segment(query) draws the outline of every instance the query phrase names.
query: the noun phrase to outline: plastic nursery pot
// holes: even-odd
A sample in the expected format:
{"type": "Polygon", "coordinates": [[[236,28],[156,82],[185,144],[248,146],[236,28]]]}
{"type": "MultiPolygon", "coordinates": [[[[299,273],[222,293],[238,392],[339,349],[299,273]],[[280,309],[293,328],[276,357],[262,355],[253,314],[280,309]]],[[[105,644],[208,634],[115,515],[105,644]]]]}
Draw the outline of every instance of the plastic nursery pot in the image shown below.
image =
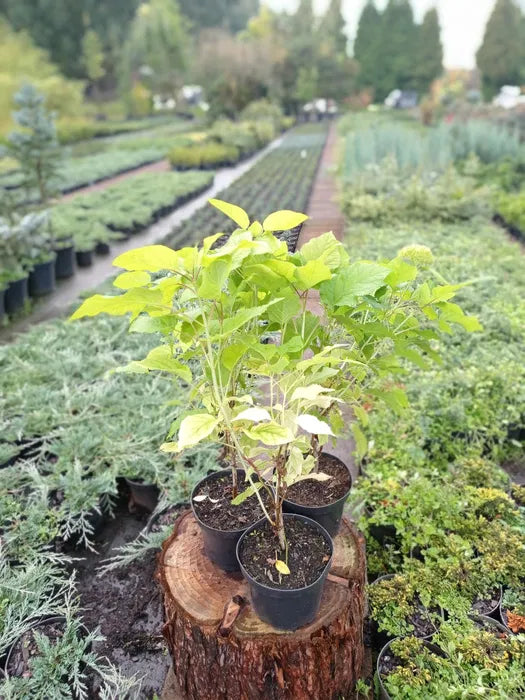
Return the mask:
{"type": "Polygon", "coordinates": [[[0,290],[0,321],[2,320],[5,314],[5,294],[6,290],[3,288],[1,289],[0,290]]]}
{"type": "MultiPolygon", "coordinates": [[[[55,616],[47,616],[34,619],[28,631],[34,630],[47,625],[60,625],[65,627],[66,623],[66,618],[63,616],[57,615],[55,616]]],[[[8,649],[5,658],[5,662],[3,666],[4,675],[7,677],[19,677],[14,673],[9,671],[10,664],[12,664],[14,660],[14,654],[17,645],[21,640],[24,635],[23,635],[14,641],[8,649]]],[[[87,628],[83,625],[80,626],[80,631],[82,638],[87,637],[89,633],[87,628]]],[[[91,644],[89,644],[86,649],[87,654],[91,651],[91,644]]]]}
{"type": "Polygon", "coordinates": [[[55,288],[55,262],[53,258],[52,260],[37,264],[29,274],[29,281],[28,283],[30,296],[37,297],[46,295],[52,292],[55,288]]]}
{"type": "Polygon", "coordinates": [[[327,505],[313,506],[299,504],[287,499],[283,500],[283,512],[303,515],[317,522],[333,537],[337,534],[342,516],[345,503],[352,486],[352,477],[349,468],[344,462],[333,455],[329,455],[347,470],[350,480],[350,485],[347,492],[337,500],[327,505]]]}
{"type": "Polygon", "coordinates": [[[299,519],[308,524],[323,535],[330,546],[330,557],[318,579],[309,585],[298,589],[280,589],[270,587],[255,580],[243,566],[241,558],[242,543],[249,534],[266,522],[264,518],[248,528],[239,539],[237,546],[237,558],[242,574],[250,586],[251,600],[254,609],[261,620],[278,629],[287,630],[294,630],[306,625],[314,620],[319,608],[326,578],[331,566],[333,555],[333,541],[328,532],[317,522],[303,515],[286,513],[284,517],[285,524],[292,519],[299,519]]]}
{"type": "Polygon", "coordinates": [[[80,251],[76,250],[76,262],[79,267],[88,267],[92,265],[93,261],[93,250],[87,251],[80,251]]]}
{"type": "Polygon", "coordinates": [[[485,615],[470,615],[469,617],[476,623],[477,623],[482,627],[489,627],[493,628],[495,633],[501,633],[507,636],[511,634],[505,625],[493,618],[485,615]]]}
{"type": "Polygon", "coordinates": [[[28,297],[28,277],[23,278],[9,283],[5,292],[4,298],[5,312],[9,315],[16,313],[23,308],[28,297]]]}
{"type": "Polygon", "coordinates": [[[160,491],[156,485],[151,483],[146,483],[140,479],[133,480],[126,477],[125,480],[130,490],[131,500],[133,504],[141,507],[150,512],[154,511],[158,503],[160,491]]]}
{"type": "Polygon", "coordinates": [[[70,277],[74,274],[75,268],[75,253],[74,246],[72,245],[67,247],[55,249],[56,258],[55,263],[55,279],[65,279],[70,277]]]}
{"type": "MultiPolygon", "coordinates": [[[[398,637],[389,641],[381,650],[377,658],[376,669],[379,686],[381,700],[391,700],[391,697],[387,691],[383,683],[383,678],[384,676],[381,672],[382,664],[389,653],[391,644],[402,638],[398,637]]],[[[422,643],[433,653],[442,658],[448,658],[448,655],[438,646],[426,640],[422,640],[422,643]]]]}
{"type": "Polygon", "coordinates": [[[482,617],[486,616],[492,618],[497,619],[499,616],[500,607],[502,600],[503,591],[501,586],[493,590],[497,593],[491,598],[490,604],[480,609],[477,609],[474,607],[475,603],[473,603],[472,608],[472,614],[482,617]]]}
{"type": "Polygon", "coordinates": [[[104,242],[98,242],[96,245],[95,249],[95,253],[98,255],[108,255],[110,252],[110,246],[108,243],[104,242]]]}
{"type": "MultiPolygon", "coordinates": [[[[371,619],[372,631],[377,647],[381,647],[387,643],[393,637],[386,632],[378,630],[378,623],[371,619]]],[[[438,631],[436,625],[431,621],[430,621],[433,627],[433,631],[425,635],[418,633],[416,628],[413,633],[409,633],[405,636],[414,636],[424,640],[430,640],[434,634],[438,631]]],[[[378,577],[369,585],[372,586],[376,585],[381,581],[394,578],[395,574],[387,574],[378,577]]],[[[439,606],[435,606],[442,619],[444,616],[444,612],[439,606]]]]}
{"type": "MultiPolygon", "coordinates": [[[[230,572],[239,571],[239,565],[236,554],[236,548],[240,537],[246,531],[246,527],[244,528],[226,531],[211,527],[199,519],[194,506],[194,498],[203,485],[222,477],[231,472],[231,469],[224,469],[209,474],[196,484],[192,492],[190,502],[194,516],[201,529],[204,541],[204,549],[207,557],[215,564],[225,571],[230,572]]],[[[245,471],[239,468],[237,472],[239,484],[244,480],[245,471]]]]}

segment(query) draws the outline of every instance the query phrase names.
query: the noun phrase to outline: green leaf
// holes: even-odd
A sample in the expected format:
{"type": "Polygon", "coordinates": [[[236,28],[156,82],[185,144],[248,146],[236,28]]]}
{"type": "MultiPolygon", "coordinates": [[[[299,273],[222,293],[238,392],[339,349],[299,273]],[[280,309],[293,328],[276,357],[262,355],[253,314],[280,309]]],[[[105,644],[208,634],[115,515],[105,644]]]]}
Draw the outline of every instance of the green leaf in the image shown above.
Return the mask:
{"type": "Polygon", "coordinates": [[[255,221],[249,226],[249,230],[255,237],[261,235],[263,232],[263,228],[260,222],[259,221],[255,221]]]}
{"type": "Polygon", "coordinates": [[[234,343],[227,346],[223,349],[221,356],[221,362],[227,369],[231,371],[241,357],[245,354],[246,350],[246,346],[240,343],[234,343]]]}
{"type": "Polygon", "coordinates": [[[368,442],[364,434],[360,428],[356,423],[352,423],[352,426],[351,426],[356,445],[356,450],[359,457],[361,459],[365,456],[368,450],[368,442]]]}
{"type": "Polygon", "coordinates": [[[397,288],[400,284],[412,281],[417,277],[418,272],[417,268],[400,258],[397,258],[390,262],[388,266],[391,270],[385,279],[386,284],[393,288],[397,288]]]}
{"type": "Polygon", "coordinates": [[[167,269],[170,270],[177,270],[181,265],[181,257],[178,252],[166,246],[160,245],[152,245],[131,250],[124,253],[117,257],[113,262],[114,266],[123,268],[132,271],[147,271],[154,272],[167,269]]]}
{"type": "Polygon", "coordinates": [[[269,215],[263,222],[263,229],[266,231],[287,231],[298,226],[309,218],[307,215],[297,212],[289,210],[280,210],[269,215]]]}
{"type": "Polygon", "coordinates": [[[226,319],[222,328],[222,333],[216,334],[211,338],[212,342],[229,336],[236,330],[243,326],[254,318],[259,317],[272,305],[278,303],[281,299],[275,299],[268,303],[257,307],[241,309],[234,317],[226,319]]]}
{"type": "Polygon", "coordinates": [[[235,222],[241,229],[247,229],[251,223],[246,212],[240,207],[236,205],[228,203],[222,200],[216,199],[208,199],[209,203],[235,222]]]}
{"type": "Polygon", "coordinates": [[[161,291],[157,289],[134,288],[121,295],[113,296],[106,296],[97,294],[85,300],[75,312],[71,315],[70,320],[74,320],[88,316],[95,316],[101,313],[118,316],[131,312],[136,316],[148,306],[156,306],[163,308],[161,291]]]}
{"type": "Polygon", "coordinates": [[[290,399],[290,401],[299,400],[299,399],[312,400],[316,399],[321,394],[333,392],[333,389],[326,388],[318,384],[312,384],[305,387],[299,387],[294,390],[290,399]]]}
{"type": "Polygon", "coordinates": [[[341,243],[337,240],[332,232],[328,232],[313,238],[302,246],[300,250],[300,255],[306,262],[311,261],[321,261],[331,270],[337,269],[343,261],[347,259],[347,255],[341,243]]]}
{"type": "Polygon", "coordinates": [[[289,568],[285,562],[281,560],[277,559],[275,562],[275,567],[281,575],[290,575],[291,573],[289,568]]]}
{"type": "Polygon", "coordinates": [[[124,272],[117,276],[113,283],[115,287],[125,290],[145,286],[151,282],[151,277],[146,271],[134,271],[130,272],[124,272]]]}
{"type": "Polygon", "coordinates": [[[232,421],[245,420],[252,422],[271,421],[271,416],[267,410],[263,408],[259,407],[250,407],[245,409],[232,419],[232,421]]]}
{"type": "Polygon", "coordinates": [[[178,448],[179,451],[196,444],[210,435],[219,423],[219,419],[209,414],[204,413],[187,416],[181,423],[179,431],[178,448]]]}
{"type": "Polygon", "coordinates": [[[389,273],[389,269],[385,266],[374,263],[356,262],[341,270],[330,279],[321,284],[320,293],[322,301],[330,307],[348,306],[354,304],[358,296],[373,295],[383,284],[386,277],[389,273]]]}
{"type": "Polygon", "coordinates": [[[334,435],[329,424],[324,421],[319,420],[316,416],[309,414],[303,414],[296,417],[296,422],[302,429],[311,434],[318,435],[334,435]]]}
{"type": "Polygon", "coordinates": [[[180,377],[190,384],[192,380],[192,374],[190,368],[173,358],[172,351],[169,345],[165,344],[152,349],[145,358],[137,363],[138,364],[148,370],[155,370],[166,371],[180,377]]]}
{"type": "Polygon", "coordinates": [[[369,417],[367,412],[359,405],[353,405],[353,411],[356,417],[359,421],[364,427],[368,426],[369,422],[369,417]]]}
{"type": "Polygon", "coordinates": [[[204,299],[215,299],[219,297],[227,279],[231,269],[231,260],[222,258],[213,261],[210,265],[202,270],[199,277],[198,296],[204,299]]]}
{"type": "Polygon", "coordinates": [[[263,486],[262,482],[257,482],[251,485],[242,492],[237,495],[231,502],[232,505],[239,505],[243,503],[247,498],[253,495],[256,491],[260,490],[263,486]]]}
{"type": "Polygon", "coordinates": [[[294,276],[297,281],[298,288],[302,290],[311,289],[321,282],[331,279],[332,274],[328,266],[318,260],[313,260],[306,263],[304,266],[296,268],[294,276]]]}
{"type": "Polygon", "coordinates": [[[273,422],[268,423],[262,423],[249,429],[243,429],[243,431],[251,440],[260,441],[267,445],[273,446],[286,444],[292,441],[294,436],[290,429],[273,422]]]}
{"type": "Polygon", "coordinates": [[[277,323],[281,326],[283,326],[291,319],[296,316],[301,312],[302,308],[300,300],[297,294],[292,290],[284,290],[280,295],[284,297],[270,307],[267,312],[267,318],[272,322],[277,323]]]}

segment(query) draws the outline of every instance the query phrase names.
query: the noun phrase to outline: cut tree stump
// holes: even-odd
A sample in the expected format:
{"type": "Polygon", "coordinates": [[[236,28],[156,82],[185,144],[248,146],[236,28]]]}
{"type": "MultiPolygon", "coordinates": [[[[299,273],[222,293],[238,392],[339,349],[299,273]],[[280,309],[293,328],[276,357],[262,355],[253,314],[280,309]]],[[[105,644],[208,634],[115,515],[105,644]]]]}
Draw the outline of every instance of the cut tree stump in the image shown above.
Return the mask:
{"type": "Polygon", "coordinates": [[[190,700],[339,700],[349,696],[360,674],[364,651],[363,636],[365,565],[363,537],[348,520],[343,519],[339,535],[335,538],[333,565],[326,583],[319,612],[314,622],[294,632],[277,630],[259,619],[249,603],[249,590],[241,575],[223,572],[206,558],[199,526],[189,511],[176,520],[173,534],[163,544],[157,575],[163,593],[166,622],[163,630],[173,661],[173,669],[181,692],[180,697],[190,700]]]}

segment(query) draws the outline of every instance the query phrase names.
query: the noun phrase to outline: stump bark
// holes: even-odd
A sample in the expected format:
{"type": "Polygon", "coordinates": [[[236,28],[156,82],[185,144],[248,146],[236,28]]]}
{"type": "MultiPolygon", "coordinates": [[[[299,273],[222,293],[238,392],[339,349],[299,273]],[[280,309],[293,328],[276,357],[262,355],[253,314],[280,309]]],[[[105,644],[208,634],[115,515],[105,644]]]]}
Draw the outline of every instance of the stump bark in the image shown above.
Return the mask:
{"type": "Polygon", "coordinates": [[[360,674],[364,651],[363,634],[365,567],[363,538],[348,520],[344,519],[335,541],[333,565],[325,587],[319,612],[313,623],[293,632],[278,630],[261,621],[249,605],[249,588],[240,575],[225,573],[209,561],[204,553],[200,530],[192,514],[188,511],[176,521],[173,533],[163,546],[157,574],[163,593],[166,622],[163,630],[173,661],[173,669],[183,697],[193,700],[337,700],[350,694],[360,674]]]}

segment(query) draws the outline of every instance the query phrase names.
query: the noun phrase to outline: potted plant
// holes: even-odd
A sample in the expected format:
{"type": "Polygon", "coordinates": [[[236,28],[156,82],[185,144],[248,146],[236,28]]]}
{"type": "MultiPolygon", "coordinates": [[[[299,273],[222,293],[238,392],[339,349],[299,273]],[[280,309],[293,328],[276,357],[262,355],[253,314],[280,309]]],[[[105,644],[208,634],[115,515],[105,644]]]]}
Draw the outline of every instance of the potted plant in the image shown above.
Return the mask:
{"type": "Polygon", "coordinates": [[[74,235],[75,251],[75,256],[78,267],[90,267],[93,263],[93,256],[96,247],[96,243],[90,234],[86,231],[79,231],[74,235]]]}
{"type": "Polygon", "coordinates": [[[500,606],[500,614],[503,624],[514,633],[521,633],[525,632],[525,586],[520,586],[516,585],[506,589],[503,594],[500,606]]]}
{"type": "Polygon", "coordinates": [[[235,221],[238,227],[224,244],[213,248],[221,233],[204,239],[202,246],[174,251],[163,246],[149,246],[122,254],[114,263],[126,270],[114,282],[125,294],[114,296],[94,295],[73,314],[73,319],[105,313],[117,315],[132,313],[131,331],[162,333],[166,340],[145,358],[126,367],[131,372],[165,371],[192,385],[194,402],[173,424],[163,451],[178,453],[207,439],[223,445],[232,478],[223,473],[208,475],[192,493],[192,507],[203,530],[208,555],[225,568],[232,566],[229,557],[235,544],[239,564],[251,587],[254,606],[261,617],[275,626],[293,629],[314,619],[333,552],[332,538],[320,524],[302,515],[282,512],[288,487],[303,480],[323,482],[334,478],[320,469],[322,446],[343,429],[340,406],[348,402],[365,421],[359,399],[370,375],[368,390],[394,404],[403,404],[403,392],[396,388],[381,388],[377,383],[413,346],[433,356],[428,329],[420,329],[415,315],[423,310],[431,321],[440,316],[468,327],[475,323],[449,302],[459,286],[410,285],[418,275],[418,268],[399,257],[386,263],[350,262],[342,245],[329,233],[293,256],[273,232],[296,228],[307,217],[296,212],[282,211],[270,215],[261,223],[251,221],[241,208],[213,199],[211,203],[235,221]],[[307,309],[308,293],[319,289],[328,324],[307,309]],[[383,309],[375,315],[385,326],[368,325],[366,309],[375,304],[383,309]],[[394,340],[400,356],[379,347],[386,331],[394,340]],[[223,541],[223,551],[217,556],[207,539],[210,530],[223,541]],[[269,330],[280,337],[279,345],[264,342],[269,330]],[[219,528],[209,524],[208,514],[218,519],[219,528]],[[250,519],[242,506],[250,499],[250,519]],[[197,364],[200,369],[195,375],[188,363],[197,364]]]}
{"type": "Polygon", "coordinates": [[[55,254],[55,276],[57,280],[70,278],[74,274],[75,270],[75,246],[71,237],[53,238],[53,251],[55,254]]]}

